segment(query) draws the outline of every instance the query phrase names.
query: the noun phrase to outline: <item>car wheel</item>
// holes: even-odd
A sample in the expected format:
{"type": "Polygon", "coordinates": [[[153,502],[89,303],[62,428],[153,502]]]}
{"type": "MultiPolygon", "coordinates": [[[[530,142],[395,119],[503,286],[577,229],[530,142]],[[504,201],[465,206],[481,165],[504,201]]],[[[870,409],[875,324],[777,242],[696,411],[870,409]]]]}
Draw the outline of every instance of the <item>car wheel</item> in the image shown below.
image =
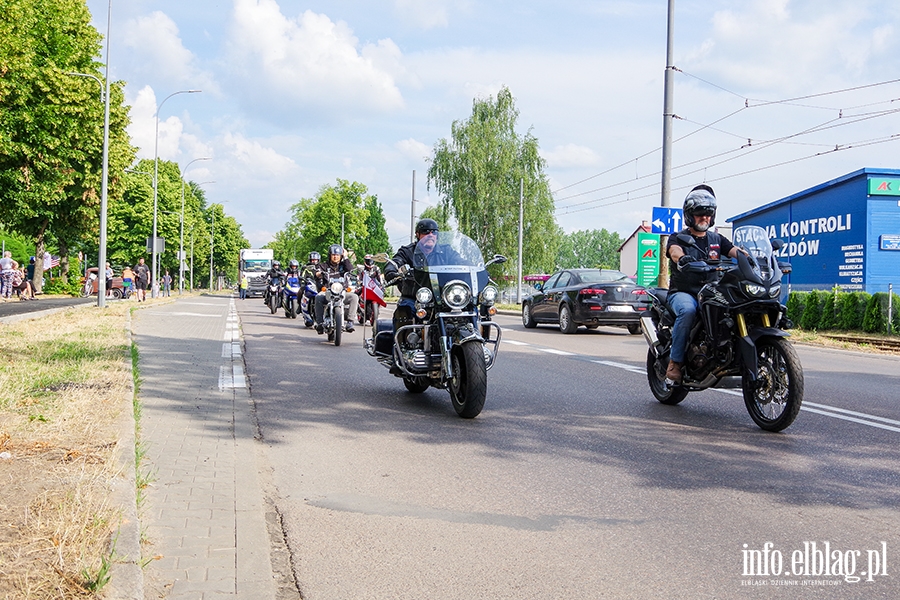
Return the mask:
{"type": "Polygon", "coordinates": [[[560,308],[559,315],[559,327],[562,332],[566,334],[576,333],[578,325],[574,321],[571,314],[571,310],[567,304],[563,304],[560,308]]]}
{"type": "Polygon", "coordinates": [[[522,316],[523,326],[526,328],[535,328],[537,324],[533,317],[532,312],[532,306],[528,303],[523,303],[522,310],[522,316]]]}

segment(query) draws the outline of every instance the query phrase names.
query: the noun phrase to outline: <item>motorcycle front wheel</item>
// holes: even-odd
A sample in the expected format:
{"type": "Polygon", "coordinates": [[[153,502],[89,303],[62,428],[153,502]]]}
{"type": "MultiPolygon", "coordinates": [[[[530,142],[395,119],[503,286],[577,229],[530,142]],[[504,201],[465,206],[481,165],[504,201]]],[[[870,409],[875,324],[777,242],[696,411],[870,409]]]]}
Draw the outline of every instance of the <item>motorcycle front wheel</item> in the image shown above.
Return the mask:
{"type": "Polygon", "coordinates": [[[340,346],[343,329],[344,321],[344,316],[342,310],[336,310],[333,321],[334,325],[334,346],[340,346]]]}
{"type": "Polygon", "coordinates": [[[277,297],[274,295],[270,295],[269,298],[269,307],[272,314],[276,314],[278,307],[277,297]]]}
{"type": "Polygon", "coordinates": [[[744,373],[742,386],[745,405],[752,419],[762,429],[775,432],[783,430],[792,424],[800,411],[804,390],[804,378],[801,364],[793,346],[783,338],[762,338],[756,343],[757,363],[757,380],[753,383],[744,373]]]}
{"type": "Polygon", "coordinates": [[[661,403],[668,405],[676,405],[683,401],[688,394],[688,390],[681,386],[674,385],[670,387],[666,383],[666,379],[665,374],[667,365],[667,361],[657,359],[651,350],[648,349],[648,353],[646,367],[648,380],[651,391],[656,399],[661,403]]]}
{"type": "Polygon", "coordinates": [[[453,348],[451,356],[451,362],[453,374],[448,386],[453,406],[459,416],[463,418],[475,418],[482,410],[485,402],[487,385],[485,357],[481,344],[471,342],[453,348]]]}

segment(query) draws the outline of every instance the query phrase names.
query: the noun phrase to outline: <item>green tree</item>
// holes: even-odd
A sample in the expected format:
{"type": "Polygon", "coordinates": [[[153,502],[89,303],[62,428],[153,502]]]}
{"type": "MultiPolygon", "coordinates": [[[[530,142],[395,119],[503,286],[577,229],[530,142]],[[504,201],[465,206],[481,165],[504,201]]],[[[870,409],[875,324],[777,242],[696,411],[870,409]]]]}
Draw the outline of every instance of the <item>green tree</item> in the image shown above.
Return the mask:
{"type": "Polygon", "coordinates": [[[367,254],[374,254],[382,252],[393,254],[393,250],[391,246],[385,225],[386,221],[382,207],[376,196],[372,195],[367,197],[365,201],[366,219],[366,234],[364,238],[359,240],[356,250],[357,258],[360,259],[367,254]]]}
{"type": "Polygon", "coordinates": [[[450,217],[447,210],[442,206],[431,206],[422,211],[418,218],[421,219],[429,218],[434,220],[438,223],[439,227],[442,231],[451,229],[450,217]]]}
{"type": "Polygon", "coordinates": [[[566,235],[562,238],[557,257],[557,268],[595,268],[618,269],[619,265],[619,259],[618,250],[623,242],[619,234],[614,232],[610,233],[605,228],[600,230],[579,230],[566,235]]]}
{"type": "Polygon", "coordinates": [[[524,182],[523,264],[525,272],[539,272],[552,270],[556,260],[559,241],[559,231],[554,218],[554,206],[544,169],[545,161],[540,157],[538,139],[529,131],[523,136],[515,131],[518,114],[512,94],[505,86],[494,98],[474,99],[471,118],[452,122],[450,139],[441,139],[435,144],[428,173],[428,188],[434,185],[448,214],[455,218],[461,231],[476,241],[486,257],[500,252],[509,258],[508,262],[493,269],[494,276],[512,275],[516,270],[518,247],[520,181],[524,182]]]}
{"type": "MultiPolygon", "coordinates": [[[[90,15],[83,0],[6,0],[0,7],[0,119],[0,195],[5,199],[4,222],[11,228],[35,240],[35,253],[41,256],[48,241],[56,239],[65,270],[69,248],[97,231],[102,147],[103,110],[97,82],[68,74],[74,72],[100,76],[99,65],[94,58],[99,55],[101,35],[90,25],[90,15]]],[[[132,150],[124,130],[128,120],[127,109],[122,103],[121,83],[112,89],[110,125],[110,165],[130,163],[132,150]]],[[[41,271],[38,267],[34,282],[40,287],[41,271]]]]}

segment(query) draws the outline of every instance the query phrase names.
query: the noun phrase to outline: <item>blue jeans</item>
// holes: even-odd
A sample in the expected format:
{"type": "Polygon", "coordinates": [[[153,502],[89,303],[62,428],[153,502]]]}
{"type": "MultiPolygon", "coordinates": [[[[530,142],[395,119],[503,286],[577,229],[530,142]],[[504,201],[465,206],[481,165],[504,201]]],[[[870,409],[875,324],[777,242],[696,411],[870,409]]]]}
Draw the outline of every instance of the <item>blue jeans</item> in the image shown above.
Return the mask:
{"type": "Polygon", "coordinates": [[[672,331],[672,346],[669,359],[678,363],[683,363],[686,349],[698,308],[698,301],[694,295],[683,292],[675,292],[668,295],[668,302],[669,306],[676,316],[675,322],[672,331]]]}

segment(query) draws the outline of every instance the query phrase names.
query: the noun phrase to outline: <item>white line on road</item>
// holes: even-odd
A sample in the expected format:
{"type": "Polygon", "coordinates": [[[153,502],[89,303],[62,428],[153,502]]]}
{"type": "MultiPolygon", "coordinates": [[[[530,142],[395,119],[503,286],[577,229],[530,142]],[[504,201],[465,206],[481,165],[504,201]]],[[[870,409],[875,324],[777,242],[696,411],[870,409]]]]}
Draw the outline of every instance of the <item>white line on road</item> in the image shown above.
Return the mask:
{"type": "Polygon", "coordinates": [[[565,356],[576,356],[576,354],[569,352],[554,349],[550,348],[535,348],[539,351],[558,355],[565,356]]]}

